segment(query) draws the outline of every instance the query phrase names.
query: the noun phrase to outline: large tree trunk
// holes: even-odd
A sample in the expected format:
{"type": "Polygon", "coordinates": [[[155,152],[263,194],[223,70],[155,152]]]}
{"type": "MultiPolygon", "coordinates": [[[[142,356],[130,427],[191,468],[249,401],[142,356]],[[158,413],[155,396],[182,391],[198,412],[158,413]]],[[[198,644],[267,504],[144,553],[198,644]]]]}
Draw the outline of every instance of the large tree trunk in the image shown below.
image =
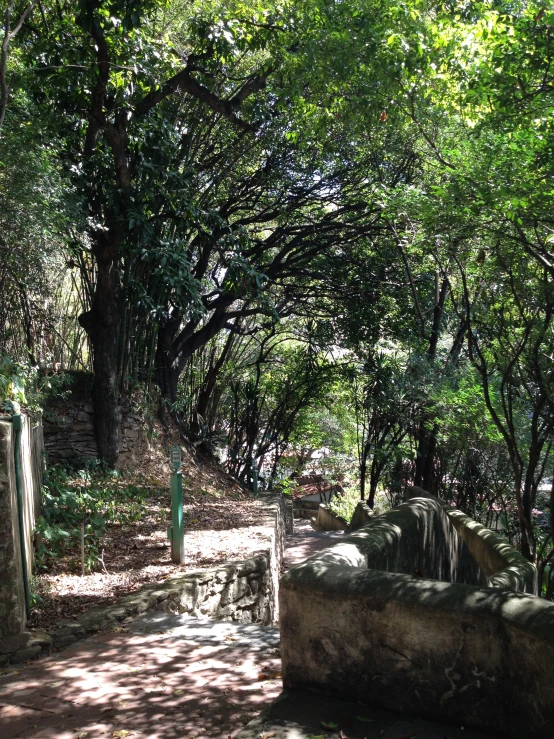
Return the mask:
{"type": "MultiPolygon", "coordinates": [[[[209,427],[210,425],[208,415],[208,411],[214,392],[216,388],[219,375],[226,361],[230,351],[236,339],[236,334],[230,331],[220,356],[214,364],[212,360],[203,382],[198,397],[196,411],[196,415],[201,417],[209,427]]],[[[200,428],[198,427],[195,431],[200,432],[200,428]]],[[[235,324],[238,326],[240,321],[235,324]]]]}
{"type": "Polygon", "coordinates": [[[437,443],[438,427],[435,423],[432,430],[427,430],[423,421],[420,424],[418,433],[419,443],[417,452],[414,484],[432,493],[433,491],[435,479],[435,462],[437,443]]]}
{"type": "Polygon", "coordinates": [[[194,441],[194,435],[176,405],[178,398],[178,382],[183,368],[176,364],[173,346],[174,338],[180,325],[181,315],[175,311],[159,328],[156,350],[156,381],[160,389],[162,400],[160,411],[161,421],[165,422],[167,413],[179,430],[184,441],[191,443],[194,441]]]}
{"type": "Polygon", "coordinates": [[[171,410],[177,399],[177,386],[179,377],[179,373],[174,366],[173,341],[174,337],[179,325],[178,317],[172,317],[159,326],[158,331],[155,360],[155,369],[156,381],[160,389],[164,405],[164,410],[171,410]]]}
{"type": "Polygon", "coordinates": [[[79,316],[79,321],[88,334],[93,352],[94,382],[92,392],[92,401],[94,413],[94,427],[99,457],[112,467],[116,466],[119,452],[120,422],[119,397],[118,348],[119,328],[123,306],[121,296],[121,288],[114,258],[116,247],[104,245],[96,250],[97,268],[97,281],[91,310],[79,316]]]}
{"type": "MultiPolygon", "coordinates": [[[[420,423],[418,434],[418,445],[416,463],[416,472],[414,484],[433,493],[434,481],[435,461],[438,427],[436,423],[431,431],[426,431],[424,419],[420,423]]],[[[448,281],[445,277],[439,289],[439,276],[436,272],[435,279],[435,304],[433,314],[433,320],[427,356],[431,364],[435,361],[442,317],[446,298],[448,291],[448,281]]]]}

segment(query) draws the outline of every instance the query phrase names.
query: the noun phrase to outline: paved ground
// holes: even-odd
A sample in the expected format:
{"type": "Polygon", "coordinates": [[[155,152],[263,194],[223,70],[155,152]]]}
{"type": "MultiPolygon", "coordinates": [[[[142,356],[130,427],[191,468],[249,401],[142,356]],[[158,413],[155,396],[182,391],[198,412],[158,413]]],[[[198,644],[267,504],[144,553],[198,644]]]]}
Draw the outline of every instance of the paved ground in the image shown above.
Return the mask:
{"type": "MultiPolygon", "coordinates": [[[[281,689],[278,629],[188,618],[153,612],[135,620],[120,631],[102,634],[77,643],[44,661],[10,669],[0,680],[0,739],[96,739],[119,736],[178,739],[233,736],[279,695],[281,689]]],[[[316,534],[307,522],[300,522],[296,533],[287,539],[287,566],[291,567],[333,541],[336,535],[316,534]]]]}
{"type": "MultiPolygon", "coordinates": [[[[241,733],[241,739],[302,739],[406,739],[417,735],[418,739],[480,739],[483,735],[399,716],[386,712],[311,695],[285,696],[271,707],[281,690],[278,629],[249,624],[242,625],[151,612],[132,621],[119,631],[101,634],[75,644],[44,661],[10,669],[0,679],[0,739],[108,739],[120,737],[154,739],[231,739],[241,733]],[[337,725],[327,731],[321,724],[321,720],[337,725]]],[[[300,521],[295,534],[287,537],[286,568],[290,568],[341,537],[342,533],[314,533],[308,522],[300,521]]]]}
{"type": "Polygon", "coordinates": [[[131,622],[127,631],[105,633],[76,643],[50,659],[13,670],[0,679],[0,739],[16,737],[39,739],[92,739],[121,736],[175,739],[233,736],[281,691],[278,629],[248,624],[241,625],[152,612],[131,622]]]}
{"type": "Polygon", "coordinates": [[[335,699],[331,697],[295,691],[289,694],[285,692],[265,711],[242,730],[236,739],[262,739],[272,737],[276,739],[459,739],[491,739],[490,735],[468,729],[462,726],[446,724],[408,717],[358,703],[335,699]]]}
{"type": "Polygon", "coordinates": [[[284,566],[286,570],[290,569],[306,559],[318,551],[331,545],[344,536],[343,532],[316,532],[312,527],[309,521],[305,519],[296,519],[294,533],[286,536],[286,547],[284,561],[284,566]]]}

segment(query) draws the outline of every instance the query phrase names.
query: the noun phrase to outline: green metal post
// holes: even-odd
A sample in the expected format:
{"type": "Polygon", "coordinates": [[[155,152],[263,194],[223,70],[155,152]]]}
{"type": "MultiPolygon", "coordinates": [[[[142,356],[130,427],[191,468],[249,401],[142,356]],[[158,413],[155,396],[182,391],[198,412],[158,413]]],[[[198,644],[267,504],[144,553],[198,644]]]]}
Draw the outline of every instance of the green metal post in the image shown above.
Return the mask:
{"type": "Polygon", "coordinates": [[[171,542],[171,553],[173,562],[179,564],[184,564],[185,559],[184,548],[183,500],[182,479],[182,471],[174,471],[171,477],[171,505],[172,519],[171,542]]]}
{"type": "Polygon", "coordinates": [[[28,567],[26,554],[24,520],[23,508],[22,487],[21,450],[22,418],[20,414],[14,414],[11,419],[14,432],[14,458],[16,489],[21,555],[26,616],[29,620],[31,616],[30,593],[28,567]]]}

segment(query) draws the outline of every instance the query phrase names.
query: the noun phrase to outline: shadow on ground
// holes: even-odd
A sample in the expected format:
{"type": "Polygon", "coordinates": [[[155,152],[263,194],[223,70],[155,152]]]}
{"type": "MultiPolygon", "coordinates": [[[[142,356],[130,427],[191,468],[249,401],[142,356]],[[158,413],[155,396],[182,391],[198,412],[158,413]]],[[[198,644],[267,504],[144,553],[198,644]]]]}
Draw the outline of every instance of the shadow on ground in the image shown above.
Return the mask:
{"type": "Polygon", "coordinates": [[[173,739],[233,736],[279,693],[281,688],[278,630],[272,628],[187,618],[164,613],[151,613],[134,621],[127,631],[105,633],[85,640],[66,649],[50,660],[14,670],[0,679],[0,738],[78,739],[119,736],[173,739]]]}
{"type": "Polygon", "coordinates": [[[404,716],[359,703],[337,699],[330,696],[300,691],[289,692],[285,691],[271,706],[241,731],[237,739],[259,739],[265,737],[276,739],[347,739],[491,739],[491,735],[461,727],[404,716]]]}

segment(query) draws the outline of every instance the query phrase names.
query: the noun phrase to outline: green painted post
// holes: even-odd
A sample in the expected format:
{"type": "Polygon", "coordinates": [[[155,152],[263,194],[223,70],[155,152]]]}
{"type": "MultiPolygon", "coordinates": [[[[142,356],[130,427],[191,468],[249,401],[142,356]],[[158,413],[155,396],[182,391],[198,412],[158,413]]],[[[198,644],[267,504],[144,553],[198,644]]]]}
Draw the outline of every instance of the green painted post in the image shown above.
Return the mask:
{"type": "Polygon", "coordinates": [[[182,473],[179,469],[181,465],[181,451],[179,446],[173,446],[171,450],[170,465],[172,470],[171,481],[171,515],[172,525],[170,530],[171,546],[171,554],[172,562],[183,565],[185,560],[184,545],[183,499],[182,480],[182,473]]]}

